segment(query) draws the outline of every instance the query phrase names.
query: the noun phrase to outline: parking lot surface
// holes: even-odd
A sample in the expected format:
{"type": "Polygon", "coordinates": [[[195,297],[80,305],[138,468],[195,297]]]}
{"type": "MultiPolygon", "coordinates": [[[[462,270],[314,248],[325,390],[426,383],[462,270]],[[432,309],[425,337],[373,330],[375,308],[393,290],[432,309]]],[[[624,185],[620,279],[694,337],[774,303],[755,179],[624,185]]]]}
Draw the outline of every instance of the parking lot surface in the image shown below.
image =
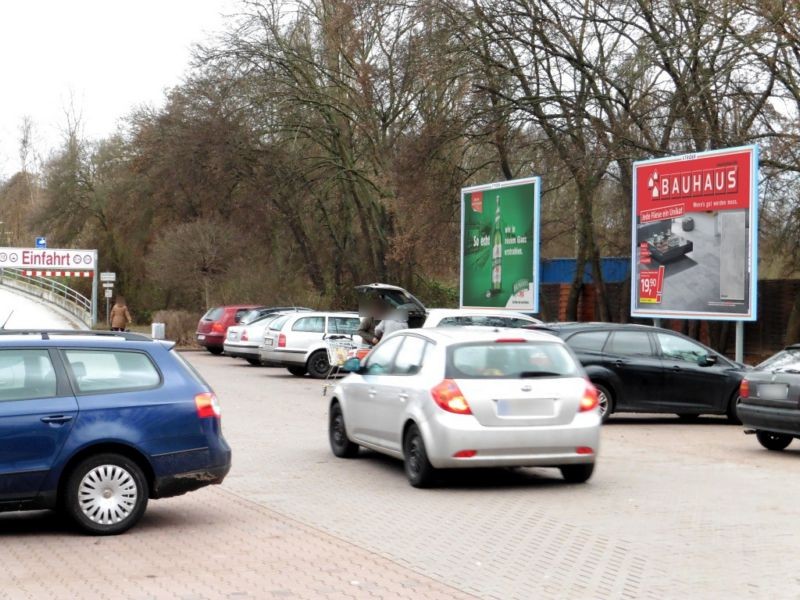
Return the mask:
{"type": "Polygon", "coordinates": [[[223,407],[223,430],[234,451],[234,467],[223,485],[173,499],[152,502],[140,526],[120,537],[83,538],[50,513],[0,514],[0,598],[82,597],[177,598],[748,598],[795,598],[800,596],[800,578],[795,567],[799,528],[795,505],[799,490],[800,442],[780,454],[763,451],[754,438],[714,417],[687,424],[672,417],[621,415],[604,427],[598,469],[586,485],[566,485],[554,469],[461,471],[449,474],[436,490],[410,488],[399,462],[366,451],[354,461],[333,458],[326,443],[327,403],[320,381],[293,377],[283,370],[252,367],[243,361],[200,353],[186,355],[216,389],[223,407]]]}

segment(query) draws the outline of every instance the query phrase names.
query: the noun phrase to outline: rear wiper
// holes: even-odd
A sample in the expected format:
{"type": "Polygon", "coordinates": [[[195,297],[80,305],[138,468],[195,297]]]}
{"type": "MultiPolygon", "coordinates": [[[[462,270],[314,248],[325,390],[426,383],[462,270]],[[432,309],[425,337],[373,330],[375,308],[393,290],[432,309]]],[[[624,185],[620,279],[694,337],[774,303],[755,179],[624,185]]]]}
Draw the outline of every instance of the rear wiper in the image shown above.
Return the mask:
{"type": "Polygon", "coordinates": [[[522,378],[550,377],[560,377],[562,373],[543,371],[525,371],[520,373],[519,377],[522,378]]]}

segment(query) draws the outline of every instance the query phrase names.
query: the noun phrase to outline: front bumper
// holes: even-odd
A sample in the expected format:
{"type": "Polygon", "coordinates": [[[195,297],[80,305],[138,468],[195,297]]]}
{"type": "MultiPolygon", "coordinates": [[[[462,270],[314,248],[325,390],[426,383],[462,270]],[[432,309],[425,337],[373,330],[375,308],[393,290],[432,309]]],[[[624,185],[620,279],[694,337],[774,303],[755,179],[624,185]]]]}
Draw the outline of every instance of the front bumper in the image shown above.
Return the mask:
{"type": "Polygon", "coordinates": [[[595,462],[599,448],[601,420],[597,411],[577,414],[571,423],[563,425],[545,425],[533,427],[484,427],[472,415],[458,415],[442,412],[421,425],[429,460],[434,467],[443,468],[500,467],[525,466],[554,466],[595,462]],[[465,450],[476,450],[475,456],[468,458],[455,458],[454,454],[465,450]],[[590,448],[592,453],[579,453],[577,448],[590,448]]]}
{"type": "Polygon", "coordinates": [[[737,415],[745,427],[796,436],[800,435],[800,410],[749,404],[744,401],[737,405],[737,415]]]}

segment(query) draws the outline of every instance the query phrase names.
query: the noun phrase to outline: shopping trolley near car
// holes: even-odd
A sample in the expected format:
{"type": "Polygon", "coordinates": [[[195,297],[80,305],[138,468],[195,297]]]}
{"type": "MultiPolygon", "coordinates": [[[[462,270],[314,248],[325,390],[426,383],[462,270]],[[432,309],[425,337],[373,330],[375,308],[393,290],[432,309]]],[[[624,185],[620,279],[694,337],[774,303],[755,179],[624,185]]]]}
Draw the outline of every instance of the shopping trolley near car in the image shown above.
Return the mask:
{"type": "Polygon", "coordinates": [[[326,337],[325,341],[328,357],[330,367],[323,387],[323,395],[326,395],[328,389],[332,384],[334,379],[340,375],[342,367],[347,360],[355,357],[361,359],[368,354],[370,350],[370,346],[355,341],[352,335],[333,334],[326,337]]]}

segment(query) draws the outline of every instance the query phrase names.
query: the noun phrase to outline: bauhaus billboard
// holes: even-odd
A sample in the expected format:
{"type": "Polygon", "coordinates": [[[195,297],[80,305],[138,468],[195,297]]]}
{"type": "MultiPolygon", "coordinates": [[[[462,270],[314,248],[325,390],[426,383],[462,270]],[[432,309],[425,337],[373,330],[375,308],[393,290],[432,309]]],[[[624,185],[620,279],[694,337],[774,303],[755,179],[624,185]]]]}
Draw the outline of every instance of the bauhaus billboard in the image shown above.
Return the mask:
{"type": "Polygon", "coordinates": [[[758,150],[756,145],[636,162],[633,169],[632,276],[631,314],[636,317],[736,320],[756,320],[758,193],[758,150]]]}
{"type": "Polygon", "coordinates": [[[540,177],[522,179],[477,186],[462,189],[461,307],[494,308],[533,312],[539,312],[539,227],[540,177]]]}

